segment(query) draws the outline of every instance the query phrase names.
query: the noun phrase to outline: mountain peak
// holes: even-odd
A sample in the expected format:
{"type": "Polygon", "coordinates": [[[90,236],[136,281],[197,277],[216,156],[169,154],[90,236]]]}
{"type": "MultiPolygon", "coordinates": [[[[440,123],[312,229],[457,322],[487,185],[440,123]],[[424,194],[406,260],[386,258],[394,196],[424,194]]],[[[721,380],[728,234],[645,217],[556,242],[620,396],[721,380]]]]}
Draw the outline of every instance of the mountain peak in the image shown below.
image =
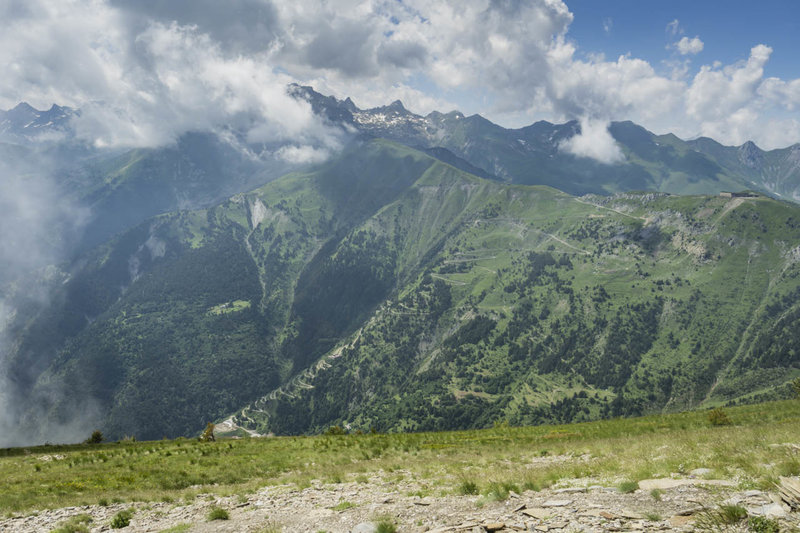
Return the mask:
{"type": "Polygon", "coordinates": [[[344,106],[344,107],[350,111],[351,113],[354,112],[358,111],[358,108],[349,96],[342,102],[344,106]]]}
{"type": "Polygon", "coordinates": [[[14,112],[32,112],[34,113],[38,111],[26,102],[23,101],[18,104],[12,109],[9,111],[14,112]]]}
{"type": "Polygon", "coordinates": [[[6,112],[7,118],[14,121],[32,120],[38,116],[40,112],[31,106],[26,102],[22,102],[6,112]]]}
{"type": "Polygon", "coordinates": [[[758,166],[761,162],[763,152],[753,141],[747,141],[738,148],[739,159],[741,163],[751,168],[758,166]]]}
{"type": "Polygon", "coordinates": [[[399,99],[394,101],[383,109],[387,111],[392,111],[406,114],[407,110],[399,99]]]}

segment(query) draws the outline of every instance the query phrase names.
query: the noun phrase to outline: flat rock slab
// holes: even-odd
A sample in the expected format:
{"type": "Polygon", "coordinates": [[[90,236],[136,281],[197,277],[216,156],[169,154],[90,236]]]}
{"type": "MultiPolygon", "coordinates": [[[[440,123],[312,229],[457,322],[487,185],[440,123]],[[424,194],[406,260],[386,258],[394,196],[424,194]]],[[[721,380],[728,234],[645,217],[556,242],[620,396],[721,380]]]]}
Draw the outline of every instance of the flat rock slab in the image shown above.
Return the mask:
{"type": "Polygon", "coordinates": [[[565,499],[554,499],[552,500],[548,500],[543,503],[542,507],[546,508],[553,507],[565,507],[571,505],[573,502],[573,500],[565,499]]]}
{"type": "Polygon", "coordinates": [[[521,511],[524,515],[537,519],[542,520],[552,515],[552,512],[546,509],[542,508],[528,508],[521,511]]]}
{"type": "Polygon", "coordinates": [[[645,490],[661,489],[662,490],[669,489],[681,486],[694,485],[732,486],[737,486],[733,481],[725,480],[691,479],[682,479],[660,478],[658,479],[653,479],[643,480],[638,482],[639,488],[645,490]]]}
{"type": "Polygon", "coordinates": [[[563,488],[555,490],[554,489],[554,493],[559,494],[567,494],[586,493],[587,489],[583,487],[574,487],[570,488],[563,488]]]}

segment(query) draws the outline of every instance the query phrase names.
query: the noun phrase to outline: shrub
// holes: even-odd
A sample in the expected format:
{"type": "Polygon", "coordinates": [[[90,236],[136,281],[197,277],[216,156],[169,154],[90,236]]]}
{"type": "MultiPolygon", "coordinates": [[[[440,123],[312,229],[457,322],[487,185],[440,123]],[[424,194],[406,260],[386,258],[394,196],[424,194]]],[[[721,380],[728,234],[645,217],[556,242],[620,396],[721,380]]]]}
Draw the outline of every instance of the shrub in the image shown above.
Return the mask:
{"type": "Polygon", "coordinates": [[[127,510],[123,510],[114,515],[110,524],[111,529],[119,529],[127,527],[130,523],[131,519],[133,515],[133,511],[129,509],[127,510]]]}
{"type": "Polygon", "coordinates": [[[214,423],[209,422],[203,432],[199,438],[199,442],[211,442],[215,441],[214,431],[215,427],[214,423]]]}
{"type": "Polygon", "coordinates": [[[396,525],[391,521],[387,519],[383,519],[376,524],[376,533],[396,533],[397,529],[396,525]]]}
{"type": "Polygon", "coordinates": [[[624,493],[632,493],[639,488],[638,482],[634,481],[624,481],[619,484],[618,487],[619,492],[624,493]]]}
{"type": "Polygon", "coordinates": [[[476,495],[480,492],[478,486],[473,480],[463,479],[458,487],[458,493],[462,495],[476,495]]]}
{"type": "Polygon", "coordinates": [[[491,501],[503,501],[508,499],[510,491],[519,492],[518,488],[515,484],[507,482],[500,483],[496,482],[492,482],[489,486],[486,495],[487,499],[491,501]]]}
{"type": "Polygon", "coordinates": [[[341,501],[341,502],[331,508],[332,510],[337,511],[344,511],[351,508],[352,508],[357,506],[355,504],[348,501],[341,501]]]}
{"type": "Polygon", "coordinates": [[[102,442],[103,442],[104,438],[102,432],[98,430],[94,430],[91,434],[89,438],[84,442],[87,444],[98,444],[102,442]]]}
{"type": "Polygon", "coordinates": [[[220,520],[229,520],[229,515],[228,511],[219,507],[213,507],[208,513],[207,517],[209,521],[220,520]]]}
{"type": "Polygon", "coordinates": [[[794,393],[796,397],[800,398],[800,377],[797,378],[796,378],[791,382],[791,386],[794,393]]]}
{"type": "Polygon", "coordinates": [[[710,410],[707,416],[709,422],[712,426],[716,426],[731,425],[732,423],[726,413],[722,409],[718,408],[713,408],[715,409],[710,410]]]}
{"type": "Polygon", "coordinates": [[[695,523],[695,529],[702,531],[718,531],[724,529],[728,526],[733,525],[738,523],[747,517],[747,512],[744,507],[737,505],[722,505],[716,509],[710,509],[700,514],[695,523]]]}
{"type": "Polygon", "coordinates": [[[779,524],[776,520],[758,516],[754,516],[749,519],[749,529],[755,533],[780,533],[780,528],[779,524]]]}

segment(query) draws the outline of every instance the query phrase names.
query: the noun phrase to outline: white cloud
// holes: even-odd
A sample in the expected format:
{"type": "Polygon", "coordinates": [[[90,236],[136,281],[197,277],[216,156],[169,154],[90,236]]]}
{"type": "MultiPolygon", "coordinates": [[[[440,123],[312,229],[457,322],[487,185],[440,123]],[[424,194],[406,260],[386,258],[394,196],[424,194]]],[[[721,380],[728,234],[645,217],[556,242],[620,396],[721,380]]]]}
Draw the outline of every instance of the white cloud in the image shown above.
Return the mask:
{"type": "Polygon", "coordinates": [[[323,149],[319,149],[312,146],[306,146],[289,145],[281,147],[276,153],[276,156],[289,162],[302,164],[309,163],[318,163],[327,159],[331,155],[328,151],[323,149]]]}
{"type": "Polygon", "coordinates": [[[674,36],[683,33],[680,27],[680,23],[678,19],[674,19],[666,25],[665,31],[669,34],[674,36]]]}
{"type": "Polygon", "coordinates": [[[613,19],[610,17],[608,17],[603,20],[603,29],[606,34],[610,34],[613,28],[613,19]]]}
{"type": "Polygon", "coordinates": [[[608,131],[609,122],[583,117],[580,122],[582,132],[565,140],[559,145],[559,149],[576,156],[590,158],[605,164],[612,164],[624,160],[624,156],[616,142],[608,131]]]}
{"type": "Polygon", "coordinates": [[[176,0],[166,3],[155,0],[33,0],[0,6],[0,63],[8,66],[0,80],[0,107],[10,108],[22,99],[44,108],[55,102],[85,109],[78,126],[81,136],[103,145],[152,145],[170,142],[187,129],[218,129],[230,126],[244,130],[252,141],[280,140],[321,150],[336,149],[337,135],[313,116],[308,105],[285,96],[285,85],[295,80],[340,97],[350,96],[362,107],[381,105],[398,98],[416,113],[458,108],[467,113],[477,112],[514,127],[539,119],[564,120],[587,116],[599,120],[633,120],[657,132],[671,131],[686,136],[716,132],[724,144],[750,138],[765,145],[797,143],[796,129],[770,130],[780,120],[798,121],[800,80],[762,78],[770,48],[756,45],[747,60],[729,65],[712,64],[694,68],[687,57],[704,49],[701,39],[685,37],[677,18],[665,27],[677,55],[664,74],[634,53],[609,60],[568,39],[573,16],[562,0],[501,1],[347,0],[316,1],[234,0],[226,10],[211,0],[176,0]]]}
{"type": "Polygon", "coordinates": [[[674,44],[675,47],[681,55],[694,55],[702,51],[704,47],[704,43],[697,36],[691,39],[685,36],[674,44]]]}

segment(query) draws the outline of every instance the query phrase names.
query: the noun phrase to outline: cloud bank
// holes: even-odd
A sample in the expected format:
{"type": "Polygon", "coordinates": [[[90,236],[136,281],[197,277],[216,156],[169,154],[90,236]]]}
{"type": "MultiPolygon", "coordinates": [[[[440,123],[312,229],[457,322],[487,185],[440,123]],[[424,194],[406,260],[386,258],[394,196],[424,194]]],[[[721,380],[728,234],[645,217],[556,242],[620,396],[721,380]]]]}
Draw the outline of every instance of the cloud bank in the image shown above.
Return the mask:
{"type": "MultiPolygon", "coordinates": [[[[0,8],[0,61],[7,66],[0,84],[0,107],[11,107],[22,99],[44,108],[53,102],[85,109],[77,123],[80,137],[101,146],[152,146],[170,142],[189,129],[241,129],[254,142],[289,141],[298,148],[286,155],[336,148],[336,135],[313,115],[308,105],[285,95],[288,82],[309,84],[340,97],[351,96],[364,108],[400,98],[416,112],[453,109],[481,113],[502,124],[519,126],[537,119],[633,120],[657,132],[671,131],[683,137],[708,135],[730,145],[752,139],[767,149],[800,141],[798,110],[800,80],[765,78],[762,70],[772,50],[765,44],[753,43],[749,56],[731,65],[703,65],[660,71],[661,67],[628,54],[614,59],[584,53],[568,34],[573,15],[562,0],[471,0],[438,2],[379,0],[294,1],[238,0],[222,3],[205,0],[71,0],[7,0],[0,8]]],[[[699,37],[674,39],[683,32],[677,19],[665,28],[678,55],[687,61],[705,45],[699,37]]]]}

